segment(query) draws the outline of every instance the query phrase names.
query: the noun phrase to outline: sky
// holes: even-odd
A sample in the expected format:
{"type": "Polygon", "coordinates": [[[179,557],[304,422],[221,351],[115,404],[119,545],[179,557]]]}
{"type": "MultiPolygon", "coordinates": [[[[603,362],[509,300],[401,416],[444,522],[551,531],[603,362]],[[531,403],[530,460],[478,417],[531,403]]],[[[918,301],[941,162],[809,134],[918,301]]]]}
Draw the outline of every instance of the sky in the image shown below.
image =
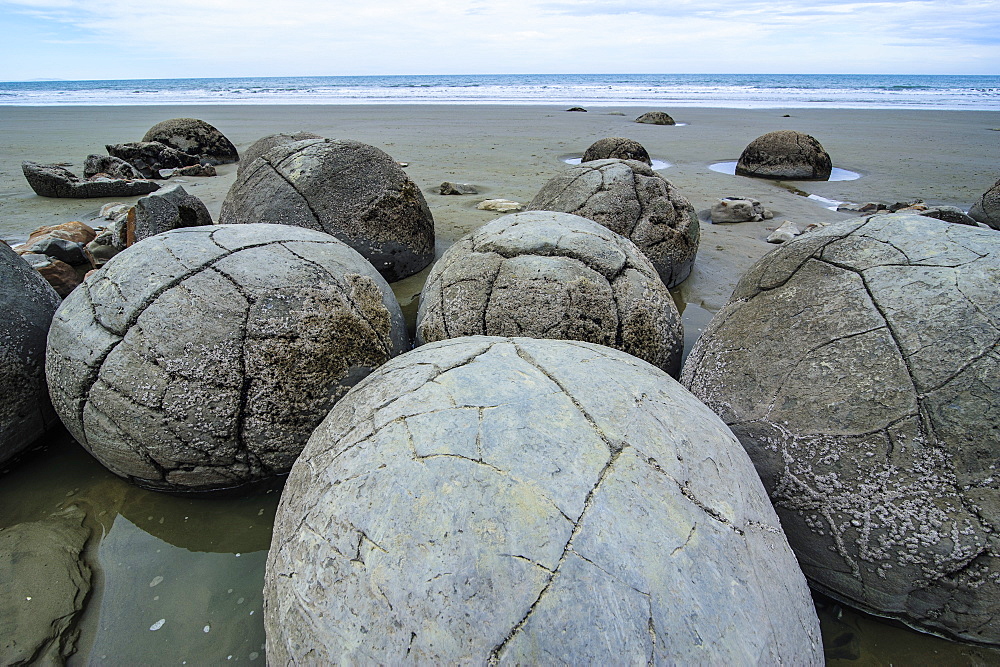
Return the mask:
{"type": "Polygon", "coordinates": [[[845,2],[832,0],[471,0],[464,2],[437,0],[161,0],[0,0],[0,80],[182,78],[195,77],[423,74],[562,73],[807,73],[1000,74],[1000,14],[996,0],[894,0],[845,2]]]}

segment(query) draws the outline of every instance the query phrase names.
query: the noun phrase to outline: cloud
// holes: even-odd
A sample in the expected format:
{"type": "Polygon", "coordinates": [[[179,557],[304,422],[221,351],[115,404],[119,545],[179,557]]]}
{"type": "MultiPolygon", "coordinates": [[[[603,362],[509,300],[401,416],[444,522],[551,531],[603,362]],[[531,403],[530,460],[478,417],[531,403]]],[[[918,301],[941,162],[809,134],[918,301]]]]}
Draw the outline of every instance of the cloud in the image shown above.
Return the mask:
{"type": "Polygon", "coordinates": [[[378,3],[307,0],[172,0],[166,3],[137,3],[132,0],[0,0],[0,11],[29,23],[38,41],[46,40],[53,52],[24,54],[31,41],[23,37],[17,46],[0,44],[0,79],[57,76],[80,78],[167,76],[201,76],[424,73],[846,71],[960,71],[1000,59],[991,35],[1000,35],[1000,23],[992,2],[961,0],[949,5],[925,0],[808,0],[804,3],[754,0],[672,0],[510,0],[488,3],[481,0],[464,5],[438,0],[384,0],[378,3]],[[19,71],[3,71],[20,62],[19,71]]]}

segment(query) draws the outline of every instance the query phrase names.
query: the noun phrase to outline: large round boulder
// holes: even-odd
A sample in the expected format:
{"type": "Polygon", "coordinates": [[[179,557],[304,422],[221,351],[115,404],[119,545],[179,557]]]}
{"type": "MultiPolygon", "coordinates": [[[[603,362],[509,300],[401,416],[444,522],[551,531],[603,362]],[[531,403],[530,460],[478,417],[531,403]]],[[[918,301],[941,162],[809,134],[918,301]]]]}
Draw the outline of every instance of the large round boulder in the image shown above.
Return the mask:
{"type": "Polygon", "coordinates": [[[677,376],[684,339],[680,316],[670,294],[647,258],[627,239],[590,220],[566,213],[535,211],[508,215],[486,224],[451,246],[431,269],[422,294],[417,319],[417,338],[420,343],[473,335],[521,336],[588,341],[623,350],[677,376]]]}
{"type": "Polygon", "coordinates": [[[588,343],[520,338],[471,337],[434,343],[393,359],[348,393],[316,430],[288,479],[276,517],[265,577],[264,611],[268,663],[589,664],[738,664],[757,663],[818,664],[822,659],[817,621],[807,587],[749,458],[720,420],[661,370],[619,351],[588,343]]]}
{"type": "Polygon", "coordinates": [[[185,153],[198,156],[205,164],[224,164],[238,161],[239,157],[237,149],[228,138],[212,125],[202,120],[191,118],[175,118],[160,122],[148,130],[141,141],[146,142],[158,142],[185,153]]]}
{"type": "Polygon", "coordinates": [[[674,119],[666,112],[658,111],[651,111],[644,113],[635,119],[636,123],[660,125],[675,125],[676,123],[674,119]]]}
{"type": "Polygon", "coordinates": [[[420,190],[388,154],[370,145],[350,140],[311,139],[278,145],[257,159],[240,174],[230,189],[221,209],[220,222],[225,223],[279,223],[323,231],[337,237],[362,254],[390,282],[415,274],[430,264],[434,257],[434,227],[432,215],[420,190]]]}
{"type": "Polygon", "coordinates": [[[975,202],[969,211],[969,216],[978,222],[985,224],[994,229],[1000,229],[1000,179],[994,185],[975,202]]]}
{"type": "Polygon", "coordinates": [[[584,153],[581,162],[587,162],[605,159],[613,159],[636,160],[651,166],[652,162],[647,150],[637,141],[622,137],[607,137],[594,142],[584,153]]]}
{"type": "Polygon", "coordinates": [[[765,134],[755,139],[744,149],[737,162],[736,175],[752,177],[774,179],[813,180],[828,180],[832,171],[832,162],[828,153],[814,137],[797,131],[783,130],[765,134]]]}
{"type": "Polygon", "coordinates": [[[328,234],[288,226],[260,224],[181,228],[147,238],[113,257],[69,296],[58,309],[49,334],[46,370],[53,403],[62,421],[77,440],[109,469],[143,487],[174,492],[217,491],[245,486],[287,472],[313,429],[342,395],[361,378],[408,346],[401,310],[386,282],[355,252],[328,234]]]}
{"type": "Polygon", "coordinates": [[[592,220],[631,240],[650,260],[667,287],[674,287],[687,278],[693,266],[700,237],[700,228],[697,215],[691,203],[668,181],[645,164],[632,160],[609,159],[588,162],[567,170],[546,183],[528,205],[528,210],[545,210],[572,213],[592,220]]]}
{"type": "Polygon", "coordinates": [[[243,152],[241,161],[238,167],[238,174],[246,168],[256,159],[275,147],[281,145],[309,139],[323,139],[320,135],[305,131],[301,131],[294,133],[278,133],[269,135],[262,137],[246,148],[243,152]]]}
{"type": "Polygon", "coordinates": [[[45,380],[44,364],[47,333],[54,313],[62,300],[44,278],[6,244],[0,241],[0,312],[4,313],[0,321],[0,396],[4,397],[0,405],[0,464],[15,456],[33,443],[56,419],[49,400],[45,380]]]}
{"type": "Polygon", "coordinates": [[[714,318],[686,361],[681,381],[728,423],[752,456],[805,573],[816,588],[853,605],[934,632],[983,643],[1000,644],[1000,544],[995,537],[1000,529],[1000,314],[1000,238],[993,232],[913,215],[886,215],[832,225],[796,238],[761,259],[740,281],[729,303],[714,318]]]}

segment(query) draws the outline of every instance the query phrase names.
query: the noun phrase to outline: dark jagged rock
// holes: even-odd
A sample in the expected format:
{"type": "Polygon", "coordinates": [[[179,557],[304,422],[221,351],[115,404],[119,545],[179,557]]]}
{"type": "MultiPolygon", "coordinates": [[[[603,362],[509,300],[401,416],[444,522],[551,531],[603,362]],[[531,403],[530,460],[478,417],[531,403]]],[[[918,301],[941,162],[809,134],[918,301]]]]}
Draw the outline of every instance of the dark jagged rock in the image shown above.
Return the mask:
{"type": "Polygon", "coordinates": [[[969,211],[969,216],[978,222],[985,224],[994,229],[1000,229],[1000,179],[994,185],[975,202],[969,211]]]}
{"type": "Polygon", "coordinates": [[[90,260],[87,255],[84,244],[64,239],[49,237],[30,244],[18,251],[22,254],[31,253],[45,255],[59,260],[73,266],[90,265],[90,260]]]}
{"type": "Polygon", "coordinates": [[[25,161],[22,165],[22,170],[26,179],[34,192],[40,196],[58,198],[90,198],[136,196],[150,193],[158,189],[160,185],[147,180],[134,180],[110,178],[98,175],[92,179],[81,179],[65,168],[55,165],[46,165],[25,161]]]}
{"type": "Polygon", "coordinates": [[[737,163],[736,174],[743,176],[773,179],[811,180],[827,180],[832,172],[832,161],[825,149],[814,137],[797,131],[783,130],[762,135],[750,143],[743,151],[737,163]]]}
{"type": "Polygon", "coordinates": [[[191,118],[175,118],[160,122],[148,130],[141,141],[146,142],[158,142],[188,154],[197,156],[205,164],[215,165],[235,162],[239,160],[238,149],[217,128],[202,120],[191,118]]]}
{"type": "Polygon", "coordinates": [[[89,179],[102,174],[107,177],[132,180],[145,178],[138,170],[125,160],[108,155],[91,154],[86,158],[84,166],[84,178],[89,179]]]}
{"type": "Polygon", "coordinates": [[[433,218],[421,191],[390,156],[373,146],[350,140],[313,139],[278,145],[250,164],[237,178],[222,204],[220,223],[243,223],[266,222],[299,226],[332,234],[359,252],[390,282],[415,274],[427,266],[434,259],[434,227],[433,218]]]}
{"type": "Polygon", "coordinates": [[[581,162],[586,162],[605,159],[613,159],[636,160],[651,166],[652,162],[647,150],[637,141],[622,137],[607,137],[599,140],[588,147],[583,156],[581,162]]]}
{"type": "Polygon", "coordinates": [[[474,185],[462,183],[455,183],[446,181],[439,186],[438,190],[441,195],[457,195],[478,194],[478,190],[474,185]]]}
{"type": "Polygon", "coordinates": [[[139,171],[144,177],[153,179],[160,178],[160,170],[184,167],[201,164],[198,156],[189,154],[159,142],[130,142],[127,143],[107,145],[106,149],[111,156],[119,158],[129,163],[139,171]]]}
{"type": "Polygon", "coordinates": [[[126,247],[136,242],[154,235],[178,228],[213,225],[211,216],[204,203],[198,198],[186,192],[182,186],[176,185],[138,200],[135,206],[129,213],[126,223],[126,247]]]}
{"type": "Polygon", "coordinates": [[[674,119],[668,114],[661,111],[652,111],[643,114],[634,120],[637,123],[663,125],[675,125],[676,123],[674,119]]]}
{"type": "Polygon", "coordinates": [[[887,213],[824,227],[789,241],[759,260],[739,282],[729,302],[713,319],[686,360],[681,381],[728,423],[751,456],[812,587],[852,605],[930,632],[1000,646],[1000,618],[995,612],[1000,593],[1000,493],[996,479],[1000,445],[1000,306],[996,279],[1000,272],[1000,237],[995,232],[920,216],[887,213]]]}

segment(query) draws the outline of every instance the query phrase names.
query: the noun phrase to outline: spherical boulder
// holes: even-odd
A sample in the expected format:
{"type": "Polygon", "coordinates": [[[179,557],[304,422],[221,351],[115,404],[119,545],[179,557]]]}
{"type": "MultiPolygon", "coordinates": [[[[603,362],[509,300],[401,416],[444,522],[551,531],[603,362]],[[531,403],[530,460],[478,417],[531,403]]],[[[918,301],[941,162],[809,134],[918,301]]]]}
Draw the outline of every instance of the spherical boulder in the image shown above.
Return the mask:
{"type": "Polygon", "coordinates": [[[332,234],[362,254],[390,283],[414,274],[427,266],[434,259],[434,227],[432,215],[420,190],[391,157],[373,146],[350,140],[312,139],[277,145],[255,160],[236,179],[223,204],[220,217],[221,223],[242,223],[265,222],[299,226],[332,234]]]}
{"type": "Polygon", "coordinates": [[[239,174],[256,159],[268,151],[277,146],[304,140],[309,139],[322,139],[322,137],[313,133],[304,131],[293,133],[278,133],[265,136],[256,141],[243,151],[242,158],[238,167],[239,174]]]}
{"type": "Polygon", "coordinates": [[[675,125],[676,123],[674,119],[666,112],[658,111],[652,111],[650,112],[646,112],[635,119],[635,123],[662,125],[675,125]]]}
{"type": "Polygon", "coordinates": [[[175,118],[160,122],[148,130],[141,141],[146,142],[158,142],[185,153],[198,156],[203,162],[210,164],[224,164],[238,161],[239,157],[237,149],[228,138],[212,125],[202,120],[191,118],[175,118]]]}
{"type": "Polygon", "coordinates": [[[832,171],[832,162],[828,153],[814,137],[797,131],[784,130],[767,133],[755,139],[744,149],[737,162],[736,175],[752,177],[774,179],[813,180],[828,180],[832,171]]]}
{"type": "Polygon", "coordinates": [[[53,405],[72,435],[110,470],[145,488],[175,492],[205,492],[240,488],[287,472],[313,429],[348,388],[408,345],[401,310],[386,282],[358,254],[328,234],[288,226],[259,224],[182,228],[152,236],[119,253],[83,282],[58,308],[49,334],[46,369],[53,405]]]}
{"type": "Polygon", "coordinates": [[[969,216],[976,221],[985,224],[994,229],[1000,229],[1000,179],[994,185],[975,202],[969,211],[969,216]]]}
{"type": "Polygon", "coordinates": [[[729,303],[716,315],[686,361],[681,381],[730,425],[752,457],[811,585],[855,606],[929,631],[978,642],[1000,645],[1000,617],[995,614],[1000,593],[1000,478],[996,473],[1000,455],[1000,240],[994,232],[917,216],[891,214],[831,225],[794,239],[762,258],[740,281],[729,303]]]}
{"type": "Polygon", "coordinates": [[[451,246],[431,269],[422,294],[417,319],[417,338],[420,343],[472,335],[523,336],[587,341],[623,350],[677,376],[684,342],[681,320],[672,298],[648,259],[627,239],[590,220],[566,213],[535,211],[507,215],[485,225],[451,246]]]}
{"type": "Polygon", "coordinates": [[[268,663],[588,664],[673,663],[681,664],[818,663],[822,660],[817,618],[805,583],[749,458],[720,420],[660,370],[622,352],[590,343],[522,338],[469,337],[429,344],[392,360],[348,393],[316,430],[288,479],[277,514],[265,577],[264,612],[268,663]]]}
{"type": "Polygon", "coordinates": [[[529,204],[527,210],[545,210],[572,213],[592,220],[631,240],[650,260],[668,288],[676,286],[688,277],[694,262],[700,237],[698,217],[692,205],[670,182],[641,162],[612,159],[588,162],[567,170],[546,183],[529,204]]]}
{"type": "Polygon", "coordinates": [[[581,162],[586,162],[604,159],[613,159],[636,160],[651,166],[652,162],[647,150],[637,141],[622,137],[607,137],[599,140],[588,147],[583,156],[581,162]]]}
{"type": "Polygon", "coordinates": [[[48,397],[44,368],[46,338],[52,317],[62,300],[43,277],[5,243],[0,242],[0,309],[3,313],[0,323],[0,393],[3,397],[0,407],[0,464],[10,459],[31,445],[56,419],[48,397]]]}

